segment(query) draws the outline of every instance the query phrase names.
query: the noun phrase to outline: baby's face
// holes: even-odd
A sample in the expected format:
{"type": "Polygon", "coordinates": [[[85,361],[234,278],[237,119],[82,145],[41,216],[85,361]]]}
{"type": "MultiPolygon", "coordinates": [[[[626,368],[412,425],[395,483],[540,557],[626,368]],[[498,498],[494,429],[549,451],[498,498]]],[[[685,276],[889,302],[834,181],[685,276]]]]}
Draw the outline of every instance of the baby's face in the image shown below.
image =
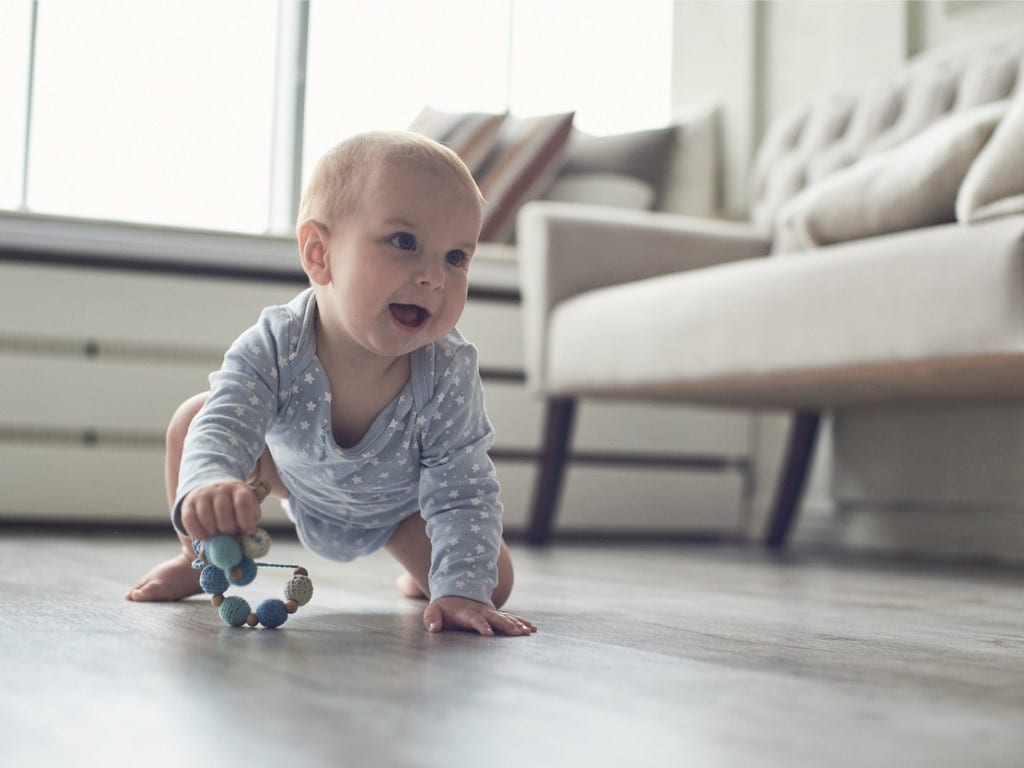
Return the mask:
{"type": "Polygon", "coordinates": [[[468,273],[481,225],[481,208],[474,191],[451,175],[404,164],[387,167],[370,179],[358,206],[331,225],[327,251],[332,280],[318,291],[321,320],[330,339],[353,343],[375,355],[393,359],[442,338],[455,326],[465,306],[468,288],[468,273]]]}

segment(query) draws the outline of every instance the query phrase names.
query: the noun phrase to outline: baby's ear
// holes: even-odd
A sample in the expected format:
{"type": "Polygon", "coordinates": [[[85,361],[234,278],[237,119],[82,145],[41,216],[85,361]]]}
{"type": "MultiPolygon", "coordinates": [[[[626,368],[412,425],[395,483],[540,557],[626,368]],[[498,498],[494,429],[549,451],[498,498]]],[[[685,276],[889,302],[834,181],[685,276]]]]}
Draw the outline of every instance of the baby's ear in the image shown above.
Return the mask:
{"type": "Polygon", "coordinates": [[[321,285],[325,285],[330,282],[330,272],[327,254],[328,250],[329,234],[324,226],[315,220],[307,219],[299,226],[298,241],[300,258],[303,269],[313,283],[321,285]]]}

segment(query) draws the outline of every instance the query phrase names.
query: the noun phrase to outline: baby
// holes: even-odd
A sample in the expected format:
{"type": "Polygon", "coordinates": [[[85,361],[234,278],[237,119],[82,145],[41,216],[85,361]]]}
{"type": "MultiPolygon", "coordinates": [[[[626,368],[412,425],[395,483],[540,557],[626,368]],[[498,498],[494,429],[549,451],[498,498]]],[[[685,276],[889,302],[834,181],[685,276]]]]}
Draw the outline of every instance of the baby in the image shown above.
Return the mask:
{"type": "Polygon", "coordinates": [[[260,520],[260,506],[249,484],[264,483],[282,500],[304,546],[332,560],[347,561],[384,547],[406,570],[397,583],[404,595],[430,599],[422,619],[427,630],[462,629],[484,634],[529,635],[537,628],[529,621],[497,609],[508,599],[514,578],[510,556],[501,534],[501,507],[494,467],[488,455],[494,432],[485,413],[476,350],[455,328],[467,300],[468,273],[482,222],[482,196],[464,163],[446,147],[412,133],[369,133],[344,141],[320,160],[308,185],[299,211],[298,242],[301,264],[312,285],[287,305],[269,308],[229,349],[220,370],[210,375],[211,390],[183,403],[168,428],[166,477],[169,505],[184,551],[151,570],[126,596],[135,601],[175,600],[200,592],[191,539],[254,531],[260,520]]]}

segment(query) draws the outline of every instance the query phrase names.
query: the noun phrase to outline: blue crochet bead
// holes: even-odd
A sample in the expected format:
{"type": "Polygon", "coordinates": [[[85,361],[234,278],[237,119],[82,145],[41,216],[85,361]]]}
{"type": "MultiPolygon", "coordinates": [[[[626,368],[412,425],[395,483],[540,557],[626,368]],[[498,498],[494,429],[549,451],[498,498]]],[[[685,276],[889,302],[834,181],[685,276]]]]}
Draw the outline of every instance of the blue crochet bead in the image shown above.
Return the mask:
{"type": "Polygon", "coordinates": [[[192,539],[192,547],[195,554],[198,555],[200,554],[202,547],[202,541],[198,539],[192,539]]]}
{"type": "Polygon", "coordinates": [[[240,544],[234,537],[219,534],[204,544],[204,549],[208,561],[226,571],[238,565],[242,558],[242,552],[240,544]]]}
{"type": "Polygon", "coordinates": [[[283,624],[287,620],[288,616],[287,610],[283,601],[276,599],[267,599],[260,603],[257,607],[255,612],[260,624],[268,628],[275,628],[283,624]]]}
{"type": "Polygon", "coordinates": [[[222,619],[228,624],[234,627],[238,627],[245,623],[251,611],[249,604],[242,598],[235,596],[225,597],[219,608],[219,612],[222,619]]]}
{"type": "Polygon", "coordinates": [[[227,581],[236,586],[243,586],[252,582],[255,578],[257,574],[257,565],[251,558],[243,556],[241,562],[234,568],[229,571],[227,575],[227,581]]]}
{"type": "Polygon", "coordinates": [[[205,593],[212,595],[222,594],[227,590],[229,585],[228,580],[223,570],[213,565],[207,565],[202,571],[200,575],[200,586],[205,593]]]}

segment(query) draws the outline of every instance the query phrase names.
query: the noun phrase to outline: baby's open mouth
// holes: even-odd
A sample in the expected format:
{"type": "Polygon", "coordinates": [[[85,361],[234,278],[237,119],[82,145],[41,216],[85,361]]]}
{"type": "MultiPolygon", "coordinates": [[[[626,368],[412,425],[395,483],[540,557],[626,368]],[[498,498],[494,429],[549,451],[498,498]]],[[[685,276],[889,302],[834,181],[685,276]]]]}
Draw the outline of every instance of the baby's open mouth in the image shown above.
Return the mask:
{"type": "Polygon", "coordinates": [[[422,325],[429,316],[429,312],[425,309],[419,306],[411,304],[401,304],[393,303],[388,306],[391,313],[398,323],[406,327],[412,328],[416,328],[422,325]]]}

